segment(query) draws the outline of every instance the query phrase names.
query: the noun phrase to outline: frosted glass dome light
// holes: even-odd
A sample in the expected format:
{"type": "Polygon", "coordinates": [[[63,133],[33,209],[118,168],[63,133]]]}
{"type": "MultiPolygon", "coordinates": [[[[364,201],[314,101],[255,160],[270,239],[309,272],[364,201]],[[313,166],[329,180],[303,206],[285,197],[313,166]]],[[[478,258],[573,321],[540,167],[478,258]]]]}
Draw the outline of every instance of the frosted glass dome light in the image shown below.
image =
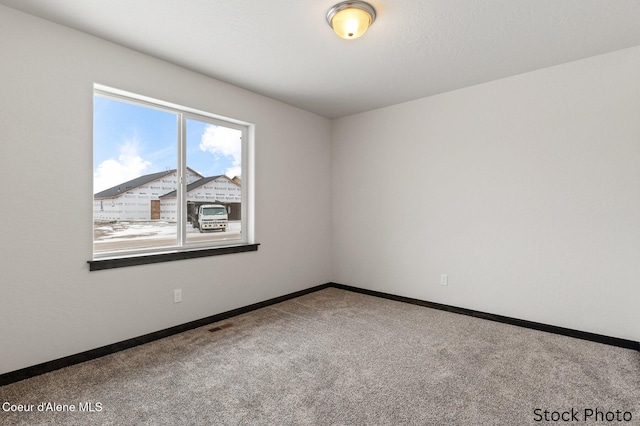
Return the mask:
{"type": "Polygon", "coordinates": [[[329,24],[334,30],[338,36],[344,39],[354,39],[363,35],[371,24],[375,21],[376,15],[375,9],[367,3],[362,1],[345,1],[335,5],[328,11],[326,19],[329,24]]]}

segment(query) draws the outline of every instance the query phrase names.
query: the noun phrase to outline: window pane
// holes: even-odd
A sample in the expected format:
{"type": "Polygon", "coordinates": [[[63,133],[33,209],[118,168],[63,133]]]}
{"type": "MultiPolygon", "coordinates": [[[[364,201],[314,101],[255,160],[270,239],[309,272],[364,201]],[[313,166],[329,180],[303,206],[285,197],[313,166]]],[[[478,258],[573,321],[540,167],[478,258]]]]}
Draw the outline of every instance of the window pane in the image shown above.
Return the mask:
{"type": "Polygon", "coordinates": [[[173,246],[177,244],[176,208],[175,195],[177,188],[177,114],[96,95],[94,99],[94,202],[93,212],[94,226],[94,253],[173,246]]]}
{"type": "Polygon", "coordinates": [[[190,118],[186,120],[186,164],[191,176],[188,182],[186,198],[187,219],[186,240],[189,243],[232,240],[241,238],[241,212],[242,190],[241,184],[242,136],[241,130],[225,126],[213,121],[207,122],[190,118]]]}

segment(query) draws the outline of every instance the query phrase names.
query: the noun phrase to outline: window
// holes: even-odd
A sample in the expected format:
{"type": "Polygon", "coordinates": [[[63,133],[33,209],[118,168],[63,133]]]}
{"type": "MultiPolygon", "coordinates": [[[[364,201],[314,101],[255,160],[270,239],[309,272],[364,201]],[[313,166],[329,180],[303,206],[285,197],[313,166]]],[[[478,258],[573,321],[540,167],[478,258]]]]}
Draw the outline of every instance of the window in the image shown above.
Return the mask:
{"type": "Polygon", "coordinates": [[[92,270],[104,268],[99,265],[111,267],[241,251],[255,250],[257,246],[251,242],[249,198],[251,172],[248,168],[252,126],[247,123],[101,86],[94,85],[93,173],[94,177],[93,212],[93,261],[89,261],[92,270]],[[122,262],[113,262],[113,259],[127,259],[122,262]],[[228,247],[241,247],[236,251],[228,247]]]}

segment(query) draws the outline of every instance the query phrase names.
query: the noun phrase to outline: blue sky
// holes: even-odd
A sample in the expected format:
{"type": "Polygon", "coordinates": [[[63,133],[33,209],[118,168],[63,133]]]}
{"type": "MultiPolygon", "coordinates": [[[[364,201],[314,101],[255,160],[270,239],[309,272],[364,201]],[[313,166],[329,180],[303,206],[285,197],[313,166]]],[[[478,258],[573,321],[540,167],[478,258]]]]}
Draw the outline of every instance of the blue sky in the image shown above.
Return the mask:
{"type": "MultiPolygon", "coordinates": [[[[99,96],[94,96],[94,193],[111,187],[140,176],[165,170],[175,169],[177,165],[177,116],[172,113],[123,102],[99,96]]],[[[207,177],[215,175],[227,174],[231,178],[241,175],[240,168],[240,131],[195,120],[187,119],[187,166],[207,177]]]]}

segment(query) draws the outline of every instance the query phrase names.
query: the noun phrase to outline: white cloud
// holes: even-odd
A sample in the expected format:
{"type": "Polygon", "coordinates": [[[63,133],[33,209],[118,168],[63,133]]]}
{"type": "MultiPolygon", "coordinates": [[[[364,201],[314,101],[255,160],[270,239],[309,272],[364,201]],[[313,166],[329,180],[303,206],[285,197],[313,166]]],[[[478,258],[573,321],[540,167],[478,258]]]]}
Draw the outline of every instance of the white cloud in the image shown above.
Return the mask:
{"type": "Polygon", "coordinates": [[[94,193],[96,193],[145,174],[145,171],[150,167],[152,163],[143,159],[138,153],[138,142],[136,138],[125,141],[125,143],[119,147],[119,155],[117,159],[110,158],[100,163],[94,173],[94,193]]]}
{"type": "Polygon", "coordinates": [[[239,166],[233,166],[235,167],[230,167],[226,169],[225,174],[226,175],[231,178],[238,176],[239,178],[241,175],[241,167],[239,166]]]}
{"type": "Polygon", "coordinates": [[[199,146],[202,151],[213,153],[218,159],[222,156],[227,157],[231,159],[231,166],[227,167],[225,174],[230,177],[241,175],[241,131],[221,126],[209,125],[205,130],[201,138],[201,142],[199,146]]]}

